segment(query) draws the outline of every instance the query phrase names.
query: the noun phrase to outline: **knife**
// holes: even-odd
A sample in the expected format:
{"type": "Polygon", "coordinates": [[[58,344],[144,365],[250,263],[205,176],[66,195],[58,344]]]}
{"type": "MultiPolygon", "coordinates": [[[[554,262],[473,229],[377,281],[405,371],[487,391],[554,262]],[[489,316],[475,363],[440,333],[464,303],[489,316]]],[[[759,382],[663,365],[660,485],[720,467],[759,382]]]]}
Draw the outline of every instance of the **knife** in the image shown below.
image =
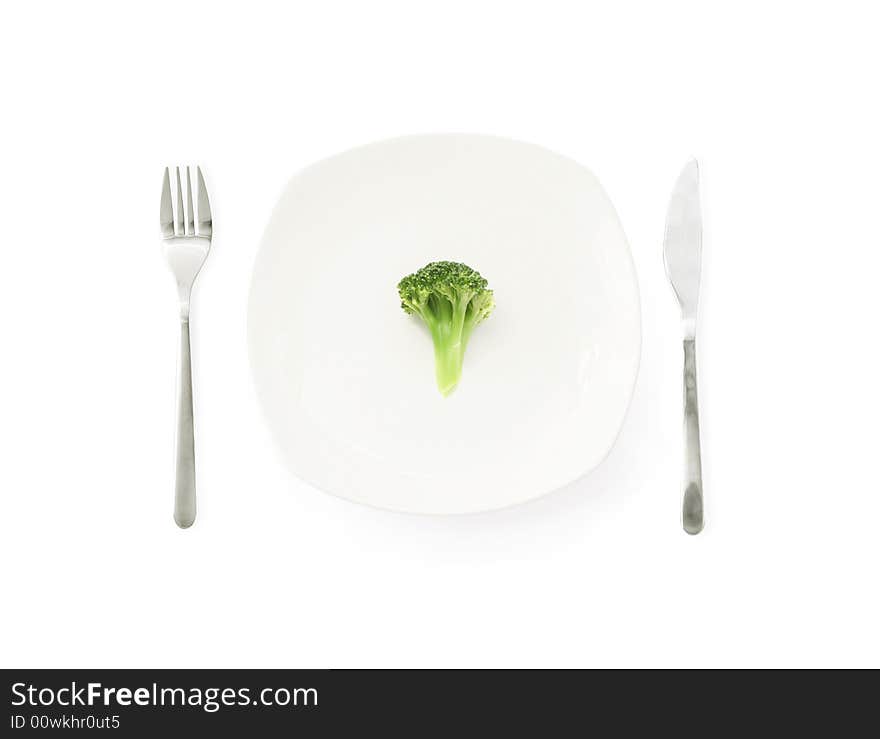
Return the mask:
{"type": "Polygon", "coordinates": [[[699,171],[697,161],[692,160],[685,165],[674,187],[667,214],[664,244],[664,261],[667,274],[681,307],[684,356],[684,428],[685,454],[682,513],[682,526],[689,535],[699,534],[703,527],[703,496],[696,368],[695,333],[700,276],[702,231],[699,190],[699,171]]]}

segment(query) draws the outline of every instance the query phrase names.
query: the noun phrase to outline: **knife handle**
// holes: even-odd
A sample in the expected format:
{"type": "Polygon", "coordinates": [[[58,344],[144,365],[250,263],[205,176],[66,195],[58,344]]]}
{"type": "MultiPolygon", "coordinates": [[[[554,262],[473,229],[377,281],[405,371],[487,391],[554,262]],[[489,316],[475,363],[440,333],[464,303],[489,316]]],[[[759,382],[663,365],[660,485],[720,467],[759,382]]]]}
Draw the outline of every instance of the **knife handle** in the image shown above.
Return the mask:
{"type": "Polygon", "coordinates": [[[683,343],[684,351],[684,415],[685,461],[684,491],[682,509],[682,524],[685,531],[692,535],[699,533],[703,527],[703,495],[697,386],[695,343],[695,339],[685,339],[683,343]]]}

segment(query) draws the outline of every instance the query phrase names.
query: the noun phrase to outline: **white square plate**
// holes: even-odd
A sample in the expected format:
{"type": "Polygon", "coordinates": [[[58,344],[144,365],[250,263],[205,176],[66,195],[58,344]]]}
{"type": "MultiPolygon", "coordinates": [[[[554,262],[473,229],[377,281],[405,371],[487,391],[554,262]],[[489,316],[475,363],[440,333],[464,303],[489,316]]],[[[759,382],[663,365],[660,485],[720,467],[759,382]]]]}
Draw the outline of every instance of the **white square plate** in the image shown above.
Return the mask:
{"type": "Polygon", "coordinates": [[[595,177],[581,165],[536,146],[486,136],[434,135],[394,139],[349,151],[310,167],[291,181],[272,215],[256,261],[250,294],[249,346],[256,387],[265,416],[290,468],[303,479],[330,493],[382,508],[419,513],[466,513],[500,508],[540,496],[589,472],[608,454],[623,422],[637,375],[640,349],[639,294],[631,255],[613,206],[595,177]],[[442,397],[435,386],[433,347],[426,329],[401,310],[395,284],[404,276],[437,259],[463,262],[482,273],[495,293],[496,311],[473,331],[459,386],[449,397],[442,397]]]}

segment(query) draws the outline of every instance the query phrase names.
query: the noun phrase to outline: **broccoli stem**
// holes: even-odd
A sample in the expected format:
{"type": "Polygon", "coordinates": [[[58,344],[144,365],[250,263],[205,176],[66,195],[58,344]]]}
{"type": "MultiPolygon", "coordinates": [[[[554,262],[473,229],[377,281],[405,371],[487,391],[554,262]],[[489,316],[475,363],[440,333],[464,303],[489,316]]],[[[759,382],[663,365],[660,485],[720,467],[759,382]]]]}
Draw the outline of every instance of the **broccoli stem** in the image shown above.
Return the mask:
{"type": "Polygon", "coordinates": [[[443,396],[448,396],[460,381],[465,345],[464,333],[467,302],[462,303],[452,303],[451,320],[433,323],[432,330],[435,352],[436,377],[438,388],[443,396]]]}
{"type": "Polygon", "coordinates": [[[456,388],[461,376],[463,355],[460,342],[452,344],[445,342],[439,342],[435,340],[435,361],[437,386],[443,396],[449,395],[456,388]]]}

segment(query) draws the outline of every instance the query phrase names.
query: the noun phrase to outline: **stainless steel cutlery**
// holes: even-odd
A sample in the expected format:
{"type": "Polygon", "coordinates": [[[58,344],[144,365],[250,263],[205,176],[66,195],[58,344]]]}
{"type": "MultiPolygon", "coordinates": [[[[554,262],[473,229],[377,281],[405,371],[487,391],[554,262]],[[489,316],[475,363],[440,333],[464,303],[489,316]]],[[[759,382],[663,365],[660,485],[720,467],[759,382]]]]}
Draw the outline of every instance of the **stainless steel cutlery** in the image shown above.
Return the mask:
{"type": "Polygon", "coordinates": [[[699,186],[699,170],[696,160],[691,160],[683,169],[675,185],[668,209],[664,245],[664,260],[667,274],[681,306],[684,356],[684,424],[685,456],[682,513],[682,525],[687,534],[697,534],[703,529],[703,495],[696,367],[696,351],[695,338],[701,262],[702,231],[699,186]]]}
{"type": "Polygon", "coordinates": [[[173,205],[170,169],[165,169],[162,186],[160,206],[160,228],[164,253],[176,281],[179,301],[180,337],[175,456],[176,473],[175,486],[174,520],[182,529],[191,526],[196,516],[195,464],[190,336],[190,299],[193,284],[209,253],[212,237],[212,217],[207,191],[200,168],[196,167],[196,200],[194,201],[190,167],[185,167],[186,197],[183,192],[180,167],[175,169],[176,209],[173,205]]]}

